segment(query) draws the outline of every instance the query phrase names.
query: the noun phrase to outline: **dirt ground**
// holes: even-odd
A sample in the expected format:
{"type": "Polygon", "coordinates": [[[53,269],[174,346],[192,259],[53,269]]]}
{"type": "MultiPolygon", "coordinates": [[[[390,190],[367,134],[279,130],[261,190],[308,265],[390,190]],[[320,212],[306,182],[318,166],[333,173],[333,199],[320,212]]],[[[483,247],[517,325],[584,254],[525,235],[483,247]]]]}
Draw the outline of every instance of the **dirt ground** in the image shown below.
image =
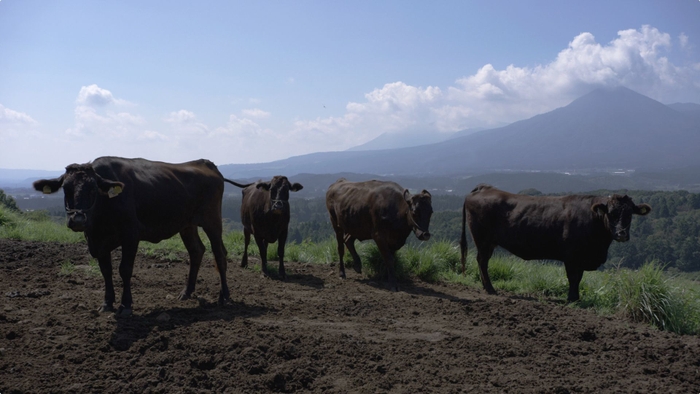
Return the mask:
{"type": "MultiPolygon", "coordinates": [[[[61,392],[89,393],[266,392],[394,393],[443,392],[503,393],[700,392],[700,338],[663,332],[616,317],[601,317],[587,310],[505,294],[490,297],[482,291],[451,284],[402,283],[402,291],[396,294],[350,270],[344,282],[336,276],[337,267],[287,263],[288,280],[266,279],[253,270],[238,268],[238,261],[229,261],[228,275],[234,305],[216,306],[220,282],[209,253],[198,278],[197,299],[179,302],[176,297],[185,284],[188,268],[186,260],[168,261],[139,255],[133,279],[134,315],[126,320],[95,312],[103,300],[103,279],[88,269],[89,257],[86,246],[0,240],[0,393],[61,392]],[[71,273],[61,272],[61,265],[69,259],[77,268],[71,273]]],[[[117,299],[121,296],[121,283],[115,268],[117,299]]]]}

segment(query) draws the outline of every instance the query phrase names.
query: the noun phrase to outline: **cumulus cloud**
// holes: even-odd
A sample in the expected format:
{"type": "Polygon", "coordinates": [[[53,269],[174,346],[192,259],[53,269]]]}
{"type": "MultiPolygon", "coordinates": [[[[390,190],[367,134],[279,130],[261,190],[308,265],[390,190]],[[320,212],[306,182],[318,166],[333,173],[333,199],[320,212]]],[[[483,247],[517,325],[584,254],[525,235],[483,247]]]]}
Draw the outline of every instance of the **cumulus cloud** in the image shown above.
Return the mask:
{"type": "Polygon", "coordinates": [[[125,100],[115,98],[110,91],[93,84],[89,86],[83,86],[80,90],[76,99],[77,104],[74,111],[75,119],[74,127],[67,129],[66,133],[72,136],[81,137],[93,135],[116,138],[131,137],[140,135],[142,127],[146,122],[142,117],[126,112],[117,112],[112,109],[113,105],[129,103],[125,100]]]}
{"type": "Polygon", "coordinates": [[[16,111],[6,107],[0,104],[0,124],[4,124],[7,125],[11,124],[18,125],[34,125],[38,123],[35,120],[25,113],[16,111]]]}
{"type": "Polygon", "coordinates": [[[142,117],[125,112],[109,112],[105,114],[101,114],[94,108],[87,106],[77,106],[74,111],[75,115],[75,126],[65,131],[67,134],[78,137],[83,136],[96,136],[116,138],[131,137],[129,136],[138,135],[141,128],[146,122],[142,117]]]}
{"type": "Polygon", "coordinates": [[[99,87],[95,84],[82,87],[76,99],[76,104],[89,106],[102,107],[111,104],[128,104],[127,100],[116,99],[110,91],[99,87]]]}
{"type": "Polygon", "coordinates": [[[685,33],[681,33],[678,38],[681,48],[685,48],[688,46],[689,38],[685,33]]]}
{"type": "Polygon", "coordinates": [[[251,119],[231,114],[228,123],[223,127],[218,127],[212,134],[230,137],[236,137],[242,141],[245,140],[249,142],[256,140],[267,135],[269,137],[274,137],[274,133],[270,130],[264,128],[251,119]]]}
{"type": "Polygon", "coordinates": [[[200,135],[208,133],[209,129],[207,125],[198,121],[194,113],[183,109],[175,112],[172,112],[163,120],[172,126],[176,132],[188,134],[196,134],[200,135]]]}
{"type": "Polygon", "coordinates": [[[266,118],[270,117],[271,113],[262,110],[257,108],[253,108],[255,109],[246,109],[242,110],[242,114],[245,116],[255,118],[266,118]]]}
{"type": "MultiPolygon", "coordinates": [[[[576,98],[598,87],[624,86],[663,102],[697,101],[700,96],[700,65],[683,66],[674,64],[666,57],[674,47],[670,35],[646,24],[639,29],[620,30],[616,39],[606,44],[599,43],[592,33],[585,32],[578,35],[550,63],[530,66],[509,65],[503,69],[496,69],[492,64],[485,64],[473,74],[458,78],[453,85],[445,88],[433,87],[422,88],[399,82],[389,83],[365,95],[365,101],[348,103],[344,116],[300,121],[295,122],[292,133],[299,137],[306,136],[326,138],[329,146],[337,146],[342,149],[375,137],[384,132],[395,133],[423,130],[437,132],[455,131],[475,127],[492,127],[527,118],[566,105],[576,98]]],[[[680,47],[688,46],[688,38],[683,34],[679,37],[680,47]]]]}

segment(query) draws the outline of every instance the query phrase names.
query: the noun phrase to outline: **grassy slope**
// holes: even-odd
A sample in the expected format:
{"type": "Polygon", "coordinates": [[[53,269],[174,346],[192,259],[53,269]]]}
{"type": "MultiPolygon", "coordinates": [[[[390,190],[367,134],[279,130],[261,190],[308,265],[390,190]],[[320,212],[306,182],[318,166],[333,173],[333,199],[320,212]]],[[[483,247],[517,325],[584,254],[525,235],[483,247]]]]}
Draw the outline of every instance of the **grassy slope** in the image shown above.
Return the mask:
{"type": "MultiPolygon", "coordinates": [[[[639,270],[613,269],[585,273],[581,287],[581,300],[576,306],[593,308],[604,314],[624,314],[632,320],[646,322],[662,329],[684,334],[700,334],[700,283],[689,278],[668,276],[657,263],[649,262],[639,270]]],[[[406,246],[397,253],[397,274],[401,280],[416,276],[426,281],[447,281],[480,287],[479,272],[472,252],[468,257],[465,275],[461,274],[459,248],[455,243],[439,241],[406,246]]],[[[548,263],[526,262],[510,255],[494,255],[489,266],[489,274],[496,289],[529,296],[565,300],[569,286],[562,266],[548,263]]],[[[0,237],[48,242],[85,242],[82,234],[72,232],[63,225],[50,220],[48,216],[40,213],[20,214],[0,207],[0,237]]],[[[328,264],[338,261],[337,246],[333,237],[320,242],[286,245],[285,260],[289,261],[328,264]]],[[[141,242],[141,253],[154,255],[164,259],[179,260],[186,256],[186,249],[178,236],[155,244],[141,242]]],[[[378,277],[384,272],[382,259],[374,242],[364,242],[356,245],[363,262],[363,269],[369,276],[378,277]]],[[[234,231],[224,235],[224,242],[231,258],[239,259],[243,252],[243,232],[234,231]]],[[[275,243],[268,248],[268,260],[278,260],[277,247],[275,243]]],[[[259,252],[255,243],[251,242],[249,255],[258,256],[259,252]]],[[[209,250],[208,240],[202,233],[202,239],[209,250]]],[[[275,271],[275,263],[268,268],[275,271]]],[[[350,258],[346,252],[346,262],[350,258]]]]}

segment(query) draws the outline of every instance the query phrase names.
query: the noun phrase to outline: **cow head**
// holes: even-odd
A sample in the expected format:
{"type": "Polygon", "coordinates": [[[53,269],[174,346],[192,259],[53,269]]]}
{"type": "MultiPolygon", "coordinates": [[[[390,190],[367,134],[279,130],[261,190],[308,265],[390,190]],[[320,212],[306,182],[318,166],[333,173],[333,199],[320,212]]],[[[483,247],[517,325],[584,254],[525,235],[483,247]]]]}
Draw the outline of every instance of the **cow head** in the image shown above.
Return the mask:
{"type": "Polygon", "coordinates": [[[412,224],[414,233],[419,240],[426,241],[430,239],[429,227],[431,215],[432,215],[433,211],[431,203],[431,194],[426,190],[424,190],[420,193],[412,196],[408,189],[404,189],[404,198],[409,207],[409,214],[412,224]]]}
{"type": "Polygon", "coordinates": [[[289,191],[296,192],[304,187],[298,183],[290,183],[286,176],[274,176],[270,182],[259,182],[256,186],[256,188],[265,190],[270,192],[270,207],[268,212],[272,212],[276,214],[281,214],[286,205],[288,208],[289,191]]]}
{"type": "Polygon", "coordinates": [[[590,208],[603,219],[606,227],[615,241],[622,242],[629,241],[630,231],[629,231],[633,214],[640,215],[647,215],[651,210],[651,206],[644,204],[635,205],[631,198],[626,195],[622,196],[616,194],[609,197],[607,203],[596,203],[590,208]]]}
{"type": "Polygon", "coordinates": [[[95,172],[91,164],[72,164],[66,167],[66,172],[58,178],[52,179],[39,180],[32,183],[35,190],[48,194],[54,193],[63,186],[65,207],[68,221],[68,227],[77,232],[84,231],[89,217],[95,205],[99,195],[105,195],[111,198],[118,195],[124,187],[123,183],[104,179],[95,172]]]}

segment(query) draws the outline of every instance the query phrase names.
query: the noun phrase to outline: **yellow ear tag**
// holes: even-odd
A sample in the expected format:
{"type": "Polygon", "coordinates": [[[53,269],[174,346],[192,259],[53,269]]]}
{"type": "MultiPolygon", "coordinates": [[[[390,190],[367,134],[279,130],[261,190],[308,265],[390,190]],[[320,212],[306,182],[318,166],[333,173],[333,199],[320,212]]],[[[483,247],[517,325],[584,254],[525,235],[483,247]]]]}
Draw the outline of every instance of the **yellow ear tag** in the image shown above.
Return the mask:
{"type": "Polygon", "coordinates": [[[50,186],[49,185],[45,185],[42,190],[44,194],[51,194],[52,192],[52,190],[50,186]]]}
{"type": "Polygon", "coordinates": [[[113,198],[120,194],[122,192],[122,188],[119,186],[114,186],[108,190],[108,194],[109,198],[113,198]]]}

